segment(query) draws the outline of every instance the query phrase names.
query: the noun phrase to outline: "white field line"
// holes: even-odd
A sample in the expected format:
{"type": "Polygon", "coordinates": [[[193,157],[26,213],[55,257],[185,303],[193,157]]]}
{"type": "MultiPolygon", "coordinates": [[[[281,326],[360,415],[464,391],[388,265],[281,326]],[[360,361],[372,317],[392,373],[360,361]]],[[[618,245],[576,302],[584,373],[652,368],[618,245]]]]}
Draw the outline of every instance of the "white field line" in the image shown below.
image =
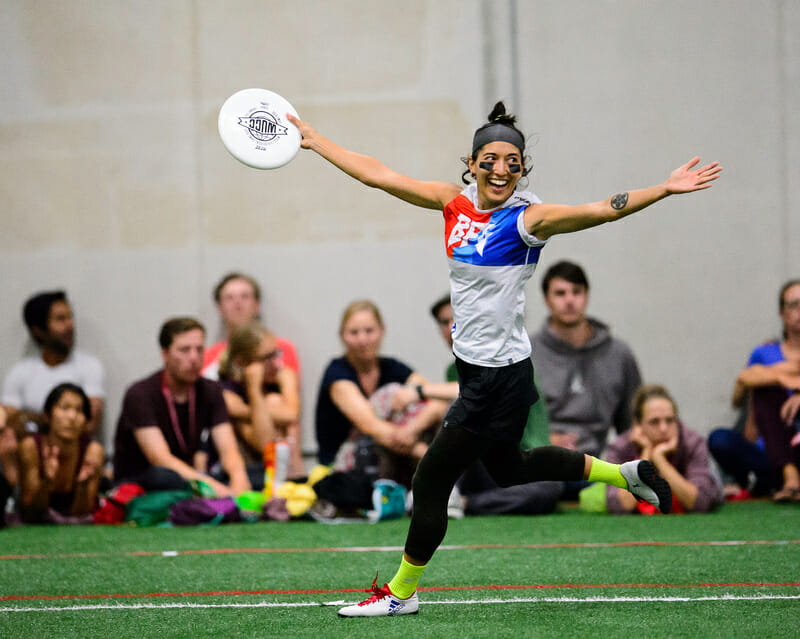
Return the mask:
{"type": "MultiPolygon", "coordinates": [[[[116,556],[147,557],[155,556],[172,557],[193,555],[236,554],[253,554],[336,553],[395,552],[403,552],[404,546],[351,546],[347,547],[275,548],[207,549],[168,550],[158,551],[130,551],[119,553],[62,553],[50,555],[44,554],[20,554],[0,555],[0,560],[10,560],[95,558],[116,556]]],[[[504,544],[442,545],[437,549],[441,551],[484,550],[531,550],[621,548],[644,547],[722,547],[755,545],[766,546],[800,545],[800,539],[792,540],[752,540],[661,542],[654,541],[644,542],[588,542],[541,544],[504,544]]]]}
{"type": "MultiPolygon", "coordinates": [[[[450,599],[427,601],[421,601],[419,605],[467,605],[536,603],[606,603],[610,604],[627,603],[682,603],[705,602],[761,601],[774,600],[800,600],[800,595],[725,595],[689,597],[559,597],[525,598],[498,598],[455,600],[450,599]]],[[[322,602],[265,602],[243,603],[201,604],[194,603],[132,604],[110,604],[27,607],[0,607],[0,613],[27,612],[52,612],[75,611],[167,609],[260,608],[288,608],[333,606],[346,605],[346,600],[322,602]]]]}

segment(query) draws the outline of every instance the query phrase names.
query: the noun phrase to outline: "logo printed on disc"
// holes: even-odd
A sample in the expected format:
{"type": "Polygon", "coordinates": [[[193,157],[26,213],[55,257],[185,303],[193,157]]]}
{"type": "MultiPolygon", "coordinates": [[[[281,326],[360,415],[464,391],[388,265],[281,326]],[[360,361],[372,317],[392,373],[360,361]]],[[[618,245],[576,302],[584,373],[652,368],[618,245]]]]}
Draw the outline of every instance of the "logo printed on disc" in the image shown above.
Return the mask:
{"type": "MultiPolygon", "coordinates": [[[[264,109],[270,105],[262,101],[261,105],[254,108],[244,117],[238,117],[238,124],[246,129],[250,137],[258,143],[263,143],[268,144],[274,142],[280,136],[286,136],[288,133],[288,128],[280,124],[274,112],[270,112],[264,109]]],[[[258,146],[255,148],[264,148],[258,146]]]]}

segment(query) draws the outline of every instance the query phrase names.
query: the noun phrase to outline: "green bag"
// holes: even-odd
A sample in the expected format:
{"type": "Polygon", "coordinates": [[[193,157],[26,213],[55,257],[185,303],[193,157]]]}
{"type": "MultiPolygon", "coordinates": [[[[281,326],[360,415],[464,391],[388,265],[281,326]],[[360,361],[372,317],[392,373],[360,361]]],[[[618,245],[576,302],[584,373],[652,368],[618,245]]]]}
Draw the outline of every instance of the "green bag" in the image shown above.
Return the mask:
{"type": "Polygon", "coordinates": [[[605,484],[597,482],[583,489],[579,493],[579,507],[581,511],[591,513],[607,513],[607,505],[606,500],[607,496],[605,484]]]}
{"type": "Polygon", "coordinates": [[[132,499],[126,506],[125,521],[133,523],[138,526],[153,526],[167,521],[172,505],[182,500],[192,498],[192,490],[174,490],[172,491],[153,491],[132,499]]]}

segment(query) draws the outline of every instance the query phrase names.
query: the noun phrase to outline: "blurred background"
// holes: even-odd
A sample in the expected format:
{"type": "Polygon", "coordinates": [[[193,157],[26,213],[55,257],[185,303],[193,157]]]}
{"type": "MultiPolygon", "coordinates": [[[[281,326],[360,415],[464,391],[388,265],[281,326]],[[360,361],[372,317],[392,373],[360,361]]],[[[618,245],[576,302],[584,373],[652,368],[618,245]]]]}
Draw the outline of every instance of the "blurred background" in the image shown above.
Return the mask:
{"type": "Polygon", "coordinates": [[[337,334],[341,312],[354,299],[368,297],[381,307],[387,327],[384,354],[397,356],[433,381],[441,380],[450,357],[427,310],[448,288],[441,218],[359,185],[309,151],[275,171],[256,171],[234,161],[219,141],[216,116],[224,100],[238,89],[261,86],[280,93],[322,134],[417,178],[458,182],[473,134],[497,99],[504,99],[527,135],[534,168],[528,188],[548,202],[579,203],[659,182],[694,155],[724,164],[724,177],[710,191],[670,199],[622,222],[550,241],[528,290],[528,328],[535,331],[545,319],[539,284],[547,265],[566,257],[586,267],[591,283],[590,310],[633,348],[645,379],[671,388],[687,425],[703,433],[734,420],[729,401],[735,377],[755,344],[779,334],[777,295],[783,281],[800,273],[800,3],[787,0],[636,1],[632,0],[406,0],[401,3],[364,0],[167,0],[4,0],[0,13],[0,376],[31,347],[21,315],[23,302],[36,291],[66,288],[76,316],[78,346],[103,360],[108,380],[103,441],[110,444],[125,387],[161,366],[156,332],[169,315],[196,315],[207,325],[209,344],[221,333],[211,289],[224,273],[240,269],[261,281],[265,325],[296,343],[302,364],[304,447],[313,452],[313,408],[323,366],[342,351],[337,334]]]}

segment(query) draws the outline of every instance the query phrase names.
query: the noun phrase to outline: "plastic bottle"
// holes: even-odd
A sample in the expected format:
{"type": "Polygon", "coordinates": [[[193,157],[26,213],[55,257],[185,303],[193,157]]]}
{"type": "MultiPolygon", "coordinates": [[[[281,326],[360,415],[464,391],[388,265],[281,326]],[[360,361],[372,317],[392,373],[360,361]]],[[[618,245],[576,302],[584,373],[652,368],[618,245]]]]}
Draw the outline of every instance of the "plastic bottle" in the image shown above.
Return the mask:
{"type": "Polygon", "coordinates": [[[275,460],[276,454],[276,449],[275,442],[268,442],[265,446],[263,451],[264,473],[264,485],[263,492],[266,500],[272,499],[274,492],[275,460]]]}

